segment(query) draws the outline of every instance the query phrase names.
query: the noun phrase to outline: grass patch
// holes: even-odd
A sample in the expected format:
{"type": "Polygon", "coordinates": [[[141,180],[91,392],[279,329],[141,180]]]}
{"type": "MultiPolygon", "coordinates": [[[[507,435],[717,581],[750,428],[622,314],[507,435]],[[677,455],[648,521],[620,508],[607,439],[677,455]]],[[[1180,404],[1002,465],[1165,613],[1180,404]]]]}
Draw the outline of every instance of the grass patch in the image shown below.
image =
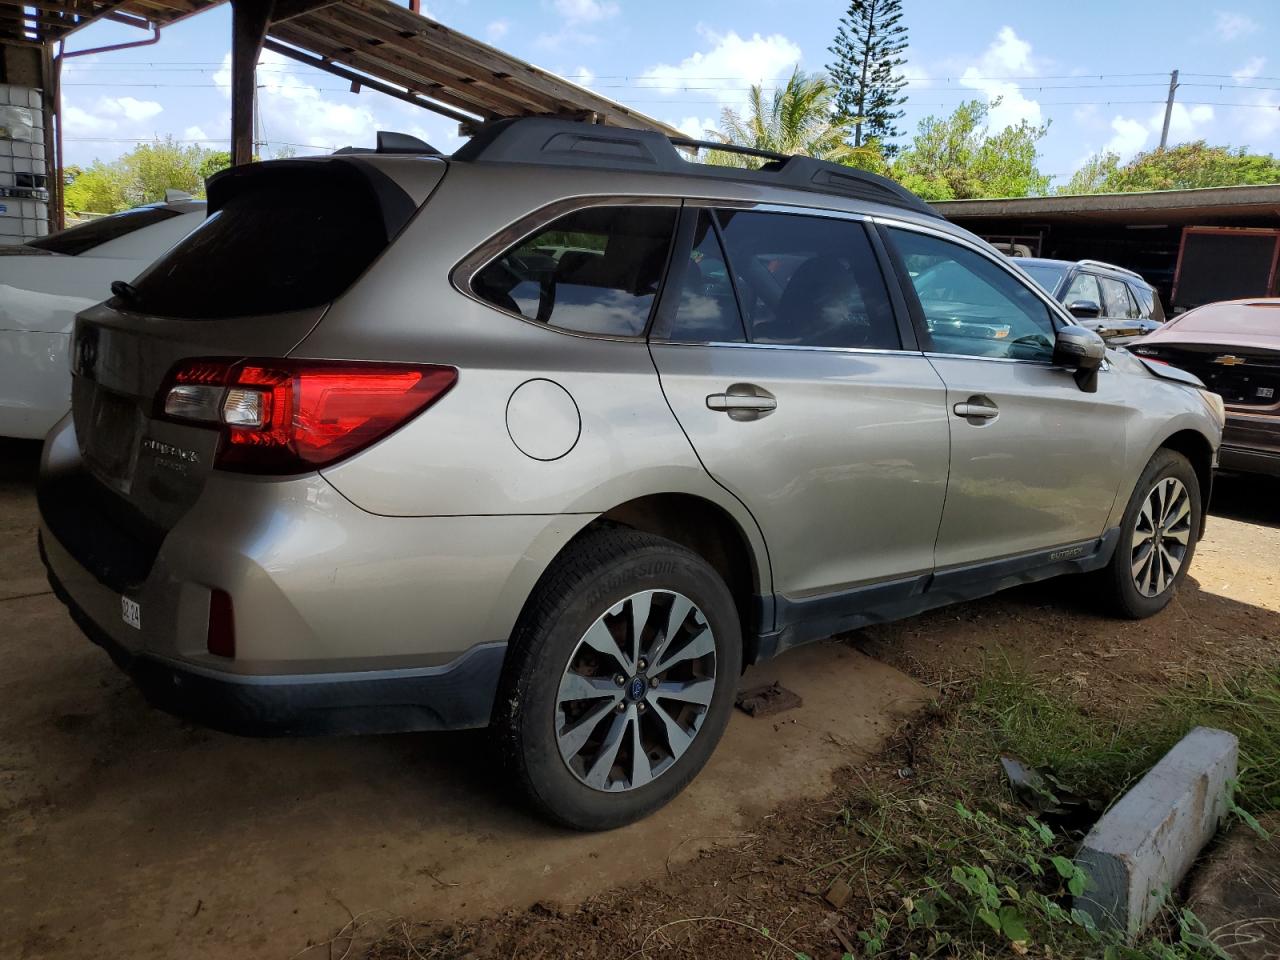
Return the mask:
{"type": "Polygon", "coordinates": [[[876,787],[846,806],[835,829],[846,833],[852,853],[818,869],[848,882],[869,904],[853,957],[977,957],[1023,955],[1081,958],[1183,960],[1224,957],[1192,913],[1170,906],[1142,944],[1132,946],[1096,930],[1088,917],[1071,909],[1071,895],[1081,892],[1083,880],[1070,861],[1081,836],[1042,823],[1013,798],[997,762],[1001,751],[1013,752],[1032,765],[1051,770],[1063,788],[1110,804],[1195,725],[1227,728],[1241,739],[1238,804],[1255,813],[1280,807],[1280,669],[1250,671],[1230,680],[1209,679],[1123,704],[1094,704],[999,662],[969,688],[950,696],[910,745],[917,771],[915,778],[876,787]]]}

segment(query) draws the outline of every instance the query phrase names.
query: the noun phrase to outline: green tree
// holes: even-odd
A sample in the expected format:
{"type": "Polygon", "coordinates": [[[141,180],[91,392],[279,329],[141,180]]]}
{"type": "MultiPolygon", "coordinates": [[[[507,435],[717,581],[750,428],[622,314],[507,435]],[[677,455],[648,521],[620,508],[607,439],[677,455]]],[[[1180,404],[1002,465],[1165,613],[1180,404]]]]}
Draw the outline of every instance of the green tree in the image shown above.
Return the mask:
{"type": "Polygon", "coordinates": [[[64,206],[68,212],[112,213],[145,203],[161,201],[167,189],[181,190],[196,196],[203,196],[205,178],[230,165],[230,155],[224,151],[213,151],[194,145],[179,144],[170,137],[139,145],[113,162],[96,161],[86,169],[68,167],[66,173],[77,171],[66,187],[64,206]]]}
{"type": "Polygon", "coordinates": [[[1077,195],[1107,192],[1107,183],[1115,174],[1119,165],[1119,155],[1113,152],[1104,152],[1092,156],[1074,173],[1068,183],[1057,188],[1057,193],[1077,195]]]}
{"type": "Polygon", "coordinates": [[[1246,147],[1212,146],[1201,140],[1138,154],[1126,164],[1120,166],[1114,153],[1092,158],[1071,178],[1068,188],[1071,192],[1125,192],[1280,183],[1280,160],[1270,154],[1250,154],[1246,147]]]}
{"type": "Polygon", "coordinates": [[[1048,124],[1032,125],[1026,121],[992,132],[989,126],[990,109],[999,103],[998,98],[989,105],[977,100],[962,102],[949,118],[930,116],[921,121],[913,141],[894,160],[890,175],[925,199],[936,200],[1041,195],[1047,192],[1051,178],[1038,170],[1038,143],[1047,134],[1048,124]]]}
{"type": "Polygon", "coordinates": [[[231,154],[227,151],[210,151],[205,156],[197,169],[202,182],[217,173],[231,166],[231,154]]]}
{"type": "MultiPolygon", "coordinates": [[[[748,99],[748,110],[745,117],[729,107],[722,111],[719,131],[709,131],[712,138],[728,143],[787,154],[801,154],[824,160],[877,170],[885,166],[877,145],[868,143],[860,147],[850,144],[851,122],[834,116],[831,104],[836,90],[824,75],[805,75],[797,68],[784,86],[766,98],[761,85],[753,85],[748,99]]],[[[759,159],[725,152],[713,154],[713,162],[738,166],[759,166],[759,159]]]]}
{"type": "Polygon", "coordinates": [[[854,147],[860,147],[871,141],[879,142],[885,155],[892,156],[898,148],[890,142],[899,132],[894,123],[904,114],[900,108],[906,99],[901,93],[907,83],[901,69],[906,60],[902,55],[907,46],[907,29],[901,22],[901,0],[850,0],[846,14],[841,20],[833,45],[827,49],[836,58],[828,67],[832,83],[837,87],[834,104],[837,115],[843,120],[852,120],[854,147]]]}

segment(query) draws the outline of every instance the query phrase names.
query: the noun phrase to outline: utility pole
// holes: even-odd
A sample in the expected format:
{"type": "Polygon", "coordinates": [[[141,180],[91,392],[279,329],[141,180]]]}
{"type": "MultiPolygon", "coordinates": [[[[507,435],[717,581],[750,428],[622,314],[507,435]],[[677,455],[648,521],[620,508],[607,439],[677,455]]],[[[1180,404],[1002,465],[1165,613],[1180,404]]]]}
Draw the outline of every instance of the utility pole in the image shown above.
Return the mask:
{"type": "Polygon", "coordinates": [[[1164,117],[1159,149],[1163,151],[1166,147],[1171,118],[1172,111],[1174,104],[1176,90],[1178,86],[1178,81],[1179,71],[1176,69],[1172,71],[1164,117]]]}

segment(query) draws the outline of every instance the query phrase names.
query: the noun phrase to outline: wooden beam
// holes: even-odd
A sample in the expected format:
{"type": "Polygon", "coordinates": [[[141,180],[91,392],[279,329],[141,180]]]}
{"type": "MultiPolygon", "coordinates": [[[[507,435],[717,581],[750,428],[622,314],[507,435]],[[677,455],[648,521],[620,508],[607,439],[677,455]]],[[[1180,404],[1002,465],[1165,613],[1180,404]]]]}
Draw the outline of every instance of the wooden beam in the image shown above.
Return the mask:
{"type": "Polygon", "coordinates": [[[254,97],[256,80],[256,65],[266,34],[274,4],[271,0],[232,0],[232,31],[231,112],[232,116],[231,157],[233,166],[252,162],[254,97]]]}
{"type": "Polygon", "coordinates": [[[272,29],[272,36],[331,61],[344,64],[389,83],[399,85],[450,106],[490,120],[500,115],[481,100],[456,95],[439,84],[426,79],[414,71],[402,69],[371,52],[365,53],[353,50],[350,45],[336,41],[328,32],[322,33],[304,26],[302,20],[293,20],[272,29]]]}
{"type": "Polygon", "coordinates": [[[269,38],[264,43],[264,48],[272,50],[280,54],[373,90],[443,115],[464,124],[478,123],[476,117],[455,111],[420,95],[407,90],[401,90],[380,80],[367,77],[316,56],[294,49],[269,38]]]}

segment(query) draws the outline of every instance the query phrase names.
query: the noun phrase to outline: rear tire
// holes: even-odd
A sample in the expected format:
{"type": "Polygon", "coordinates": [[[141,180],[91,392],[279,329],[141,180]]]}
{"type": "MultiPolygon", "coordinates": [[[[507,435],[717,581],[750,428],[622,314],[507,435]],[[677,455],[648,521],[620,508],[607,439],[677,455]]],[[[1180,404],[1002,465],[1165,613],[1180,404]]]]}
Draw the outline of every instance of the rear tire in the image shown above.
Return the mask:
{"type": "Polygon", "coordinates": [[[1152,458],[1136,484],[1122,520],[1120,538],[1111,561],[1100,577],[1109,606],[1116,615],[1131,619],[1148,618],[1163,609],[1170,601],[1185,576],[1193,558],[1201,524],[1202,507],[1197,474],[1186,456],[1162,447],[1152,458]]]}
{"type": "Polygon", "coordinates": [[[587,533],[565,551],[539,581],[513,634],[493,726],[509,771],[530,802],[552,821],[580,830],[607,830],[640,819],[673,799],[706,764],[727,723],[741,667],[742,639],[737,607],[724,581],[701,557],[671,541],[623,528],[605,528],[587,533]]]}

